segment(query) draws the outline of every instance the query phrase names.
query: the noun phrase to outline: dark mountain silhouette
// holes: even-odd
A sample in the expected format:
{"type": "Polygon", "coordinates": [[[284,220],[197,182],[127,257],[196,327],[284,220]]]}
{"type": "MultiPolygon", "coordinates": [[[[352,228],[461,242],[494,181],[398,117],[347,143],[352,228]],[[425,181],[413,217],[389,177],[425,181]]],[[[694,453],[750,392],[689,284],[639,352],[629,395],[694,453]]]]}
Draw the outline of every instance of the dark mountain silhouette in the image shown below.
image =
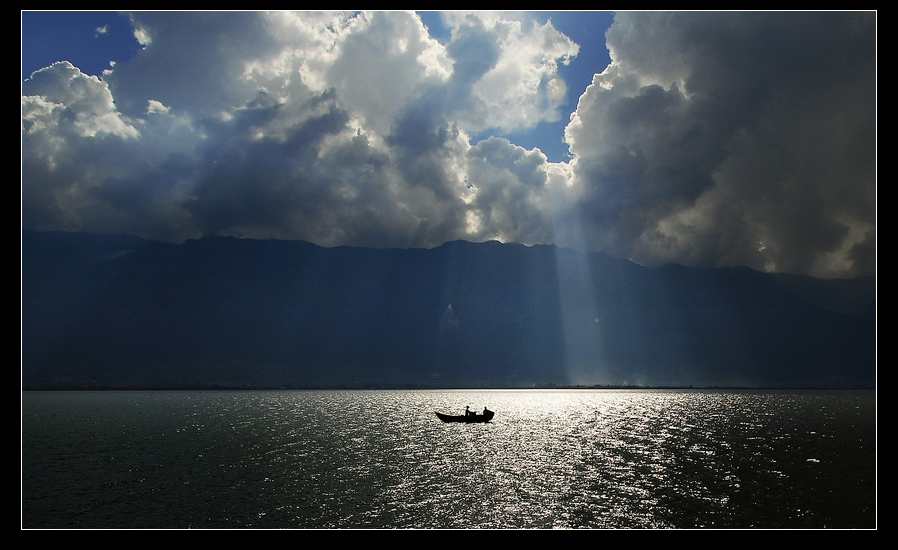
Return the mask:
{"type": "Polygon", "coordinates": [[[22,230],[22,378],[24,387],[199,387],[210,386],[339,387],[406,386],[523,387],[547,384],[801,386],[874,385],[876,376],[875,279],[832,280],[762,273],[745,268],[691,269],[674,265],[653,269],[599,254],[583,254],[556,247],[455,241],[433,249],[324,248],[305,242],[208,237],[174,245],[131,237],[22,230]]]}

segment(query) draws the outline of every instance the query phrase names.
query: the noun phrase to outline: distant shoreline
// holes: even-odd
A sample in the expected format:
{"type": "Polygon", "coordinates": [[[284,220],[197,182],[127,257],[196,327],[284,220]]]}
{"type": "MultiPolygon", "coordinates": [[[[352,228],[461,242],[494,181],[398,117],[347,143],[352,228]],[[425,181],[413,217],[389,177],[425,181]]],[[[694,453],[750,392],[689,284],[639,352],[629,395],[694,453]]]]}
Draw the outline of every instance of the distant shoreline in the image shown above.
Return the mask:
{"type": "Polygon", "coordinates": [[[706,386],[678,385],[662,386],[614,385],[552,385],[485,387],[403,385],[367,385],[349,386],[345,385],[321,386],[272,386],[238,385],[166,386],[76,386],[23,386],[22,392],[31,391],[352,391],[375,390],[401,390],[405,391],[428,390],[468,390],[473,391],[494,390],[498,391],[503,390],[710,390],[714,391],[757,390],[875,390],[876,386],[706,386]]]}

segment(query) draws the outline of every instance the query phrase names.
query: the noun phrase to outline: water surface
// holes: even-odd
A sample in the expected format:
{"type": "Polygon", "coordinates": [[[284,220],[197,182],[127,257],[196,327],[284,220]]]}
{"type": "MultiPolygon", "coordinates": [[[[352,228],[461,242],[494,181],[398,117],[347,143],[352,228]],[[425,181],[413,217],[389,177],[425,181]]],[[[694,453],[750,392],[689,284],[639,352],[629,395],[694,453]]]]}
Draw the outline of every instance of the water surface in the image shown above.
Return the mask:
{"type": "Polygon", "coordinates": [[[29,528],[876,528],[876,401],[874,391],[434,390],[424,391],[24,392],[22,407],[22,526],[29,528]],[[489,424],[442,424],[433,411],[460,414],[468,404],[475,411],[487,406],[497,414],[489,424]]]}

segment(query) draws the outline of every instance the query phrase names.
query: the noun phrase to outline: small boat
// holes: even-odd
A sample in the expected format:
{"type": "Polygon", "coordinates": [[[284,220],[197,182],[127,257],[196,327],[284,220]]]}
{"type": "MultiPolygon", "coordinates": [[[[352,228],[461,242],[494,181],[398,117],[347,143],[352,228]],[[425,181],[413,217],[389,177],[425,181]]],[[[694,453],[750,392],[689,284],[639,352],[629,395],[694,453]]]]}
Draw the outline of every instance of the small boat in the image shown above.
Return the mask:
{"type": "Polygon", "coordinates": [[[435,413],[440,420],[447,423],[455,422],[462,423],[483,423],[491,421],[495,413],[485,408],[483,414],[453,415],[449,415],[437,412],[435,413]]]}

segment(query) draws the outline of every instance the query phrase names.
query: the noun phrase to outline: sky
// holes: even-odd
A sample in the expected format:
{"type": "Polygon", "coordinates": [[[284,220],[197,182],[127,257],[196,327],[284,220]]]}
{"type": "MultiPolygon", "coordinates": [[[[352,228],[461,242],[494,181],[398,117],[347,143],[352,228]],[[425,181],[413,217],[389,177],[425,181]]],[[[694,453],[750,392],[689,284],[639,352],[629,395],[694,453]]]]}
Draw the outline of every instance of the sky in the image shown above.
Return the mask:
{"type": "Polygon", "coordinates": [[[22,12],[22,228],[125,234],[172,242],[212,235],[305,240],[324,246],[431,247],[453,240],[547,243],[620,257],[648,266],[676,263],[692,267],[746,266],[760,270],[830,277],[873,276],[876,268],[876,12],[139,12],[27,12],[22,12]]]}

